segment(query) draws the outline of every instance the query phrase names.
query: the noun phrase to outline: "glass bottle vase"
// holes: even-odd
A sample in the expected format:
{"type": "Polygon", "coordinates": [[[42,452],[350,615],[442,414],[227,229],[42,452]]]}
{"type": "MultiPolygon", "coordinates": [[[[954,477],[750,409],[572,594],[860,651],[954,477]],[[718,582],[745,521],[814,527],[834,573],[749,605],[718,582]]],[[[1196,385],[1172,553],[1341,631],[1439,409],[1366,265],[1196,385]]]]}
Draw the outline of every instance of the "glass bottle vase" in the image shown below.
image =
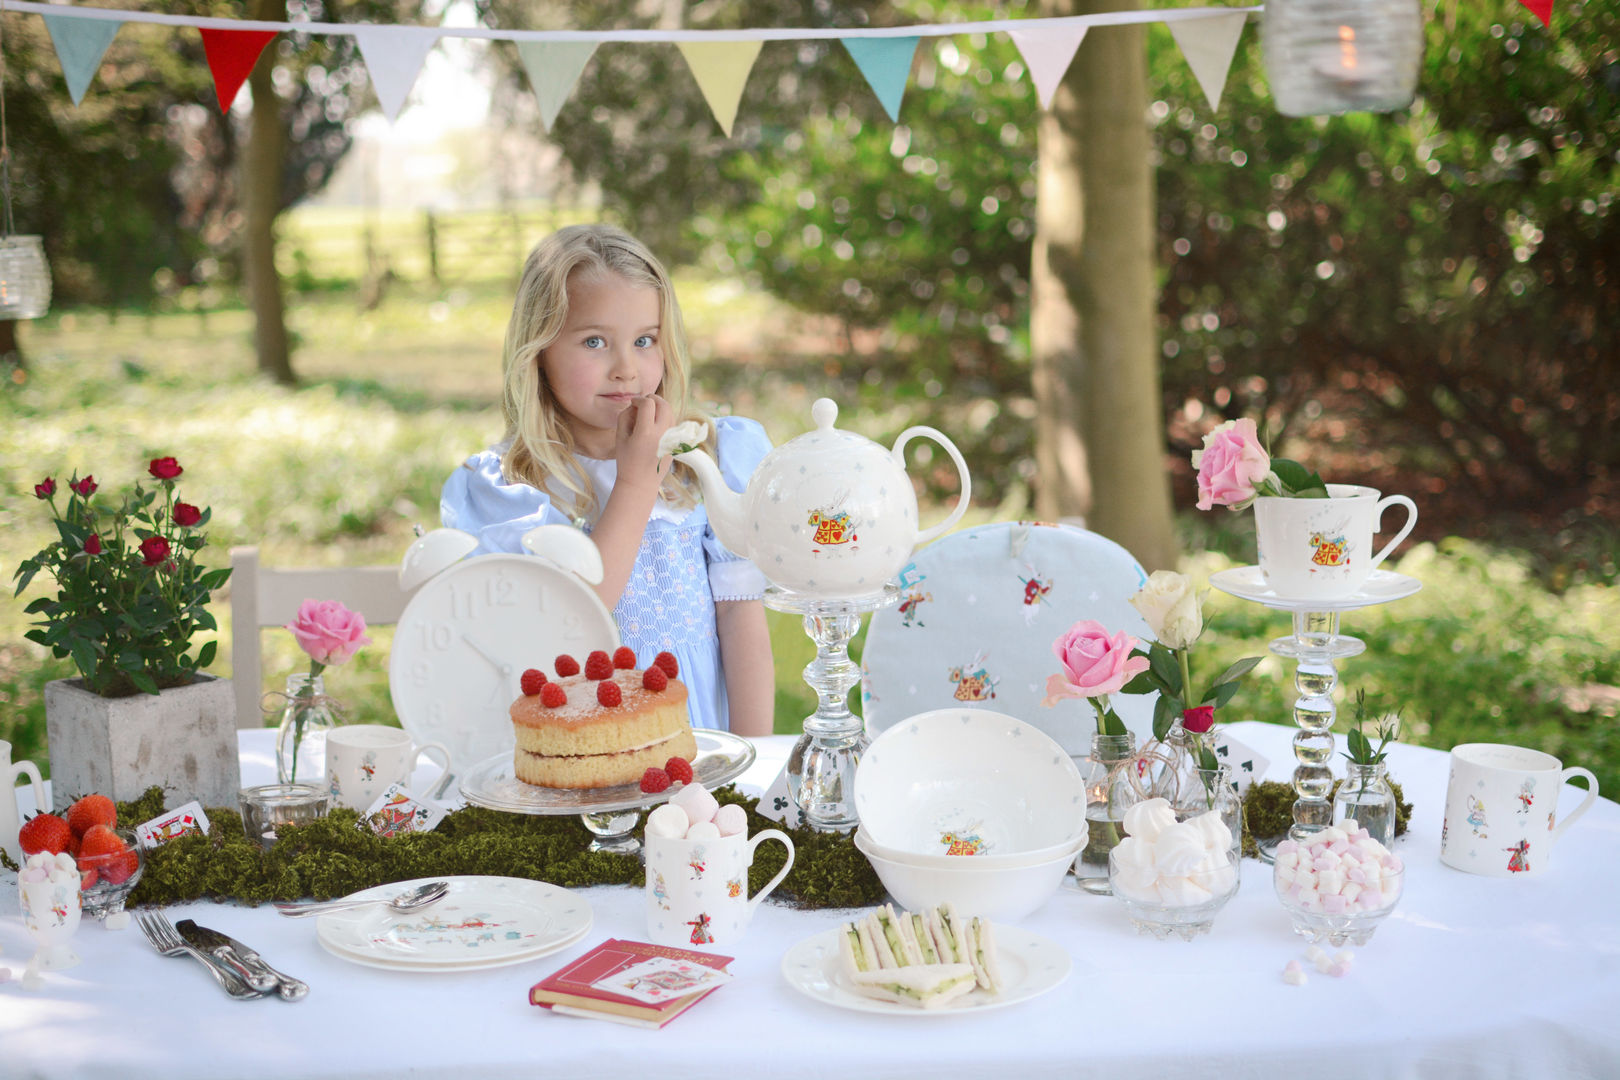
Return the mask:
{"type": "Polygon", "coordinates": [[[332,700],[326,696],[322,676],[305,673],[288,675],[276,743],[278,783],[305,783],[325,787],[325,749],[327,733],[336,725],[332,700]]]}
{"type": "Polygon", "coordinates": [[[1338,786],[1334,797],[1332,823],[1337,826],[1349,820],[1367,830],[1371,838],[1388,847],[1394,842],[1397,800],[1387,781],[1385,764],[1381,762],[1363,766],[1352,762],[1348,766],[1347,776],[1338,786]]]}
{"type": "Polygon", "coordinates": [[[1089,756],[1079,760],[1086,791],[1087,844],[1076,858],[1074,869],[1082,889],[1104,896],[1111,892],[1108,877],[1109,853],[1124,836],[1123,821],[1126,811],[1142,797],[1132,782],[1132,770],[1136,757],[1135,737],[1131,732],[1120,735],[1093,734],[1089,756]]]}
{"type": "Polygon", "coordinates": [[[1221,765],[1215,769],[1193,768],[1172,803],[1178,821],[1191,820],[1211,811],[1217,812],[1231,834],[1230,853],[1232,866],[1238,865],[1242,852],[1243,807],[1235,787],[1230,766],[1221,765]]]}

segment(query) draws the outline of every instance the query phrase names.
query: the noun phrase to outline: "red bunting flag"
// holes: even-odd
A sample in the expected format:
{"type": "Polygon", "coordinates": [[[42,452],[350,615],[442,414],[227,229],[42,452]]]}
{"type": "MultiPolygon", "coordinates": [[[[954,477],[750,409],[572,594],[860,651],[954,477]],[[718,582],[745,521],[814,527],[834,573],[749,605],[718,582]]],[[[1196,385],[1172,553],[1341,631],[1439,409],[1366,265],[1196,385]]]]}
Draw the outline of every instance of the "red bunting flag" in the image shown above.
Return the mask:
{"type": "Polygon", "coordinates": [[[1550,29],[1550,18],[1554,0],[1520,0],[1520,2],[1542,22],[1543,26],[1550,29]]]}
{"type": "Polygon", "coordinates": [[[214,81],[221,112],[228,112],[243,82],[247,79],[264,48],[277,35],[276,31],[227,30],[200,28],[207,59],[214,81]]]}

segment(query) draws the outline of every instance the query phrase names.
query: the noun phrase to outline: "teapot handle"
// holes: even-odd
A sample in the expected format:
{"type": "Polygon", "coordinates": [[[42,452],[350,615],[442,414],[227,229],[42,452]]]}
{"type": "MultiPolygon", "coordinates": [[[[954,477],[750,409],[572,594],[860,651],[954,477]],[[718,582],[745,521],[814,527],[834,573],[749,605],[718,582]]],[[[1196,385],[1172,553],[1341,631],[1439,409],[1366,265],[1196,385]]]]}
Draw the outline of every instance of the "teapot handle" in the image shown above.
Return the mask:
{"type": "Polygon", "coordinates": [[[904,471],[906,464],[902,448],[912,437],[921,436],[935,441],[945,449],[959,471],[960,491],[956,504],[944,521],[919,533],[916,542],[918,546],[927,543],[947,531],[960,520],[968,507],[971,494],[971,480],[965,461],[957,448],[949,438],[936,429],[926,426],[914,426],[903,431],[893,447],[892,454],[904,471]]]}

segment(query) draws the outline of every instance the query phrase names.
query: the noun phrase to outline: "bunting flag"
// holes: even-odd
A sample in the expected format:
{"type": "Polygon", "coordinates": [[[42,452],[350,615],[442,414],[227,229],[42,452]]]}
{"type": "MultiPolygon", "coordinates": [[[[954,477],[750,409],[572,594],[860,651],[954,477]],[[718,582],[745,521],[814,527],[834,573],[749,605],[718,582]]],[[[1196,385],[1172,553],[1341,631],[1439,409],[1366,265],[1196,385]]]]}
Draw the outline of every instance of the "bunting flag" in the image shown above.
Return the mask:
{"type": "Polygon", "coordinates": [[[519,41],[517,48],[540,109],[542,126],[548,133],[597,46],[595,42],[563,42],[519,41]]]}
{"type": "Polygon", "coordinates": [[[842,38],[842,42],[893,121],[898,122],[898,115],[910,72],[913,57],[920,38],[916,36],[877,38],[842,38]]]}
{"type": "Polygon", "coordinates": [[[1042,108],[1049,109],[1056,90],[1086,36],[1088,27],[1082,24],[1075,27],[1064,27],[1039,34],[1016,30],[1009,33],[1028,69],[1042,108]]]}
{"type": "Polygon", "coordinates": [[[1244,13],[1199,19],[1174,21],[1168,24],[1172,35],[1209,102],[1212,110],[1217,110],[1240,37],[1247,19],[1244,13]]]}
{"type": "Polygon", "coordinates": [[[1520,0],[1521,4],[1535,15],[1542,23],[1544,27],[1550,29],[1550,20],[1554,0],[1520,0]]]}
{"type": "Polygon", "coordinates": [[[79,105],[90,83],[98,70],[103,56],[121,27],[120,22],[84,20],[45,15],[44,20],[55,48],[74,106],[79,105]]]}
{"type": "Polygon", "coordinates": [[[200,31],[204,44],[207,61],[214,80],[219,107],[222,113],[228,113],[232,103],[242,84],[248,77],[264,48],[278,33],[274,30],[230,30],[203,27],[200,31]]]}
{"type": "Polygon", "coordinates": [[[752,68],[762,48],[763,40],[747,41],[682,41],[677,44],[724,134],[730,137],[741,96],[752,68]]]}
{"type": "Polygon", "coordinates": [[[441,32],[439,28],[390,25],[368,25],[350,30],[356,38],[376,95],[387,119],[393,123],[402,108],[429,52],[437,42],[441,32]]]}

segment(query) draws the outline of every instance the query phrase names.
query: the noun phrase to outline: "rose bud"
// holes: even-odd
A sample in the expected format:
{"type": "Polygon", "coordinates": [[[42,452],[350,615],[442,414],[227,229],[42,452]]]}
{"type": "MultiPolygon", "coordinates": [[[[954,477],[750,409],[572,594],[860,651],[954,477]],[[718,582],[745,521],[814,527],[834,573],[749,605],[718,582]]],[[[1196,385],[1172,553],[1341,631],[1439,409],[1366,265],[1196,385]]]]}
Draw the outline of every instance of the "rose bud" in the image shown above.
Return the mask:
{"type": "Polygon", "coordinates": [[[154,478],[162,480],[170,480],[178,478],[184,470],[173,456],[167,456],[152,459],[149,465],[149,472],[154,478]]]}
{"type": "Polygon", "coordinates": [[[174,506],[172,514],[174,522],[179,526],[188,527],[196,525],[201,520],[201,512],[196,506],[182,501],[177,501],[174,506]]]}
{"type": "Polygon", "coordinates": [[[169,542],[161,536],[155,536],[145,539],[140,545],[140,551],[145,565],[150,567],[159,565],[168,558],[170,550],[169,542]]]}

